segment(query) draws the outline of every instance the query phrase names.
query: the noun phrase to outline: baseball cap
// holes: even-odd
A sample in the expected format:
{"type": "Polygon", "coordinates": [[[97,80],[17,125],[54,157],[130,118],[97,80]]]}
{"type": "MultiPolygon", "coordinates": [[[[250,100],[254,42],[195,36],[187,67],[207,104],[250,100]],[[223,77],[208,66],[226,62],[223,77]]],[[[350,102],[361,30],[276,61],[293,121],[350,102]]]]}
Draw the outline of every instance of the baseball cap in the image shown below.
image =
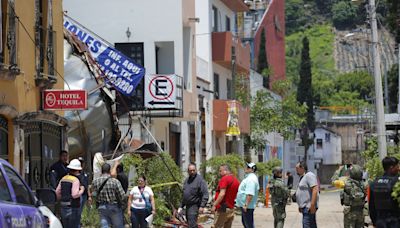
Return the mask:
{"type": "Polygon", "coordinates": [[[248,168],[250,168],[255,172],[257,169],[256,164],[251,162],[252,163],[248,163],[246,164],[248,168]]]}

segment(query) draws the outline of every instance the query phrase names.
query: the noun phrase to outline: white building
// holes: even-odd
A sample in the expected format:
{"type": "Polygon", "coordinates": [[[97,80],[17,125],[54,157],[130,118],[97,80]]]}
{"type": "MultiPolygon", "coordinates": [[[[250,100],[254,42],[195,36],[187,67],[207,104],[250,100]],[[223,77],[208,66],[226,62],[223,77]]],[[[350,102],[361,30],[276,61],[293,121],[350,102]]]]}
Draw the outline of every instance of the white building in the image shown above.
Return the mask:
{"type": "MultiPolygon", "coordinates": [[[[112,44],[139,64],[143,65],[146,70],[146,75],[161,74],[174,74],[179,76],[181,83],[177,84],[178,89],[182,90],[181,98],[183,105],[176,111],[138,111],[138,100],[142,99],[146,89],[142,84],[137,87],[137,99],[133,99],[132,104],[129,108],[138,116],[144,117],[144,121],[163,149],[169,152],[178,164],[186,168],[188,162],[193,161],[200,163],[203,158],[201,153],[211,145],[211,127],[210,116],[212,112],[209,93],[203,94],[199,93],[199,97],[204,97],[203,101],[199,103],[196,85],[196,39],[192,38],[196,36],[195,0],[165,0],[161,1],[151,0],[144,1],[132,0],[109,1],[101,0],[87,0],[84,4],[77,0],[63,1],[64,9],[68,15],[112,44]]],[[[132,137],[151,142],[151,137],[145,132],[136,118],[134,122],[132,137]]],[[[204,75],[206,84],[210,84],[209,72],[207,69],[204,75]]],[[[129,122],[121,116],[121,122],[129,122]]]]}

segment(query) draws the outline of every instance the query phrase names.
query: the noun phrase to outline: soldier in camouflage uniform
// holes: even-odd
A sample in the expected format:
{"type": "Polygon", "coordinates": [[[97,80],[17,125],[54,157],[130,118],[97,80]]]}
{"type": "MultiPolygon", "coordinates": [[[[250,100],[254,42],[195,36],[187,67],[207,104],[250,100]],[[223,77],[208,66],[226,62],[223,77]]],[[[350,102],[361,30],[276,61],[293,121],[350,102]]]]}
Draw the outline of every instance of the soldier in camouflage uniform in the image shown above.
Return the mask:
{"type": "Polygon", "coordinates": [[[366,185],[362,180],[362,176],[363,172],[361,167],[357,165],[353,165],[353,166],[350,170],[350,177],[346,180],[345,184],[344,189],[341,193],[341,202],[344,207],[344,228],[364,228],[364,209],[366,194],[366,185]]]}
{"type": "Polygon", "coordinates": [[[282,168],[276,166],[273,170],[273,180],[272,178],[269,185],[271,197],[271,204],[273,209],[274,223],[274,227],[277,228],[283,228],[284,226],[284,221],[286,217],[286,213],[285,209],[287,201],[288,198],[290,194],[288,189],[285,184],[282,178],[282,168]]]}

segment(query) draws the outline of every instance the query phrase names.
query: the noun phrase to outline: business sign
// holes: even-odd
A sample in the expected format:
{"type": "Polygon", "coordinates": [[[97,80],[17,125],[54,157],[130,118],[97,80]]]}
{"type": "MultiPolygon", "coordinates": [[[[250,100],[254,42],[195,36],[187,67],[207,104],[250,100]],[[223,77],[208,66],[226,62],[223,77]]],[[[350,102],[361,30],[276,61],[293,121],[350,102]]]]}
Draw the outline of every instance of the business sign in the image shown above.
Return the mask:
{"type": "Polygon", "coordinates": [[[175,108],[176,98],[176,90],[177,92],[176,83],[176,75],[145,75],[145,107],[152,109],[168,109],[175,108]]]}
{"type": "Polygon", "coordinates": [[[76,37],[88,46],[88,49],[91,55],[95,60],[104,74],[106,83],[115,88],[124,95],[132,95],[135,89],[145,74],[145,69],[131,60],[102,39],[90,32],[81,25],[64,14],[64,27],[71,33],[76,35],[76,37]]]}
{"type": "Polygon", "coordinates": [[[84,90],[43,90],[43,109],[46,110],[83,110],[87,109],[87,92],[84,90]]]}

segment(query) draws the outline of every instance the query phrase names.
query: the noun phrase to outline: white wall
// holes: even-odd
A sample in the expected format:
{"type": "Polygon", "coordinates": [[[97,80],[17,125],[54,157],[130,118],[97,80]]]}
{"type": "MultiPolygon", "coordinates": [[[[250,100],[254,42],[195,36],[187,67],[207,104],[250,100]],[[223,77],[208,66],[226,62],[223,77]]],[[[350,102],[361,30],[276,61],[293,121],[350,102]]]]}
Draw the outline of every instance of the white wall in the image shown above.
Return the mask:
{"type": "Polygon", "coordinates": [[[85,0],[83,5],[82,0],[68,0],[63,2],[63,6],[68,15],[82,24],[112,44],[120,42],[129,42],[125,32],[129,26],[131,33],[130,42],[144,42],[144,52],[146,73],[155,74],[155,48],[154,43],[164,41],[174,41],[175,65],[175,73],[183,77],[183,45],[182,4],[182,0],[148,0],[144,1],[134,0],[120,0],[116,1],[96,0],[85,0]]]}
{"type": "Polygon", "coordinates": [[[340,164],[341,164],[341,137],[335,134],[334,133],[322,128],[316,128],[314,132],[315,136],[314,143],[314,158],[320,159],[321,157],[323,160],[323,164],[327,165],[340,164]],[[317,139],[322,139],[322,148],[318,148],[317,145],[317,139]],[[330,139],[328,142],[326,139],[326,134],[330,134],[330,139]]]}
{"type": "Polygon", "coordinates": [[[196,8],[195,6],[196,17],[201,20],[196,24],[196,32],[195,36],[196,40],[197,70],[197,76],[207,81],[212,82],[212,60],[211,29],[211,5],[210,0],[195,0],[196,8]]]}

